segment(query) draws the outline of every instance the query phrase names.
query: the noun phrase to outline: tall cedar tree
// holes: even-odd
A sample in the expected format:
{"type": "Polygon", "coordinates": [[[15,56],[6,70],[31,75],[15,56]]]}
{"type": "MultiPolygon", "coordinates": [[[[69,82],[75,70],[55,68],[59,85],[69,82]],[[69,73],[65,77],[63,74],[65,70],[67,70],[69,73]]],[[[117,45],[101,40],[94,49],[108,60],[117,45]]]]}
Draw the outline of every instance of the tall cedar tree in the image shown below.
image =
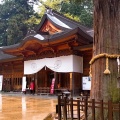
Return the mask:
{"type": "MultiPolygon", "coordinates": [[[[120,1],[118,0],[94,0],[94,36],[93,53],[93,57],[100,54],[105,53],[110,54],[108,55],[113,55],[115,56],[120,55],[120,24],[119,26],[120,20],[120,1]]],[[[103,99],[107,100],[110,99],[115,102],[119,101],[120,100],[119,95],[120,97],[120,89],[118,88],[117,87],[117,79],[119,76],[118,68],[117,63],[117,58],[108,58],[108,67],[110,71],[110,74],[105,74],[103,73],[106,68],[106,62],[107,62],[105,57],[104,57],[97,59],[92,65],[92,82],[91,97],[97,99],[103,99]]]]}
{"type": "Polygon", "coordinates": [[[34,12],[32,4],[31,5],[29,4],[29,0],[2,0],[4,1],[3,4],[0,4],[0,45],[2,46],[14,44],[19,43],[25,36],[27,32],[28,28],[34,26],[34,24],[32,24],[32,26],[27,23],[27,20],[31,17],[36,15],[36,13],[34,12]]]}
{"type": "MultiPolygon", "coordinates": [[[[108,61],[106,57],[100,57],[94,61],[92,65],[91,64],[92,70],[92,80],[91,95],[90,93],[91,98],[101,100],[99,99],[108,100],[110,99],[114,102],[120,101],[120,89],[117,87],[118,83],[118,78],[120,77],[120,73],[118,70],[119,67],[117,63],[117,56],[120,55],[120,24],[119,26],[120,20],[120,1],[118,0],[93,0],[94,14],[94,31],[93,50],[93,59],[96,55],[100,56],[98,55],[105,53],[109,55],[108,59],[108,61]],[[110,72],[109,74],[104,74],[104,72],[106,69],[107,67],[110,72]],[[112,55],[115,57],[110,57],[112,55]]],[[[71,0],[73,2],[80,3],[78,2],[83,2],[84,0],[71,0]]],[[[85,0],[86,1],[88,1],[89,0],[85,0]]]]}

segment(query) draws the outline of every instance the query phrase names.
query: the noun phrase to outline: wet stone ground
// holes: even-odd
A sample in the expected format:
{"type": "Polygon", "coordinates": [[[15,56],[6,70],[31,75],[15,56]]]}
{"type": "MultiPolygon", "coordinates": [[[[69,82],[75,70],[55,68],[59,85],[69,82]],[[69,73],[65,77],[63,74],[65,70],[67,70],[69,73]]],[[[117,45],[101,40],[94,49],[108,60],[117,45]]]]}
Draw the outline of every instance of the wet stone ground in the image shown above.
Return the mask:
{"type": "Polygon", "coordinates": [[[21,93],[0,93],[0,120],[43,120],[47,115],[51,113],[55,113],[56,109],[57,100],[57,96],[53,96],[39,95],[29,95],[21,93]]]}

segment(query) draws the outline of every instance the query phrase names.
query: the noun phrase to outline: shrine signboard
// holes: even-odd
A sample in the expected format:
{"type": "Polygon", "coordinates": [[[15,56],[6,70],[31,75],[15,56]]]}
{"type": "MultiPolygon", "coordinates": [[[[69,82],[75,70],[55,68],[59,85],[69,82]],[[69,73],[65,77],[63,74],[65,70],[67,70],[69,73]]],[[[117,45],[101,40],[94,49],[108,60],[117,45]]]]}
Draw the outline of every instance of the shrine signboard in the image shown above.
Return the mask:
{"type": "Polygon", "coordinates": [[[82,90],[91,90],[91,81],[90,77],[86,76],[87,77],[82,77],[82,90]]]}

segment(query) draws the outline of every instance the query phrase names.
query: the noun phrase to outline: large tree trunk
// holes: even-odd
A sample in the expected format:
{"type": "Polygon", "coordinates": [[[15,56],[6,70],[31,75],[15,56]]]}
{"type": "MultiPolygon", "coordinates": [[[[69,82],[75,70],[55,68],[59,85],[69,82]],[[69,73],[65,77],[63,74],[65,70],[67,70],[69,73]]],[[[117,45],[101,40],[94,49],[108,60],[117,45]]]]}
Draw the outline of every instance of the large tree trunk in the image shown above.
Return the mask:
{"type": "Polygon", "coordinates": [[[113,59],[109,56],[108,58],[109,62],[108,64],[110,72],[110,74],[104,74],[104,72],[106,68],[106,56],[100,57],[99,56],[97,60],[96,58],[92,64],[91,63],[92,73],[92,81],[91,98],[98,99],[102,99],[106,100],[111,99],[116,102],[119,98],[119,90],[117,87],[118,68],[117,64],[117,60],[116,56],[120,55],[120,0],[94,0],[94,34],[93,53],[93,57],[95,57],[95,56],[103,53],[107,53],[109,55],[114,55],[113,59]]]}

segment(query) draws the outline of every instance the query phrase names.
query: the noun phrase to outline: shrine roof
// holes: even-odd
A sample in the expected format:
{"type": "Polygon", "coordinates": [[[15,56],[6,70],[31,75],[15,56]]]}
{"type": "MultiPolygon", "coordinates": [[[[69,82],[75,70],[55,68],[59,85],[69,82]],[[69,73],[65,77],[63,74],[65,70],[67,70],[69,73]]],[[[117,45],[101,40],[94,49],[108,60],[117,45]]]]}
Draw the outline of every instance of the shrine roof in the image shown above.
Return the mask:
{"type": "MultiPolygon", "coordinates": [[[[23,50],[26,46],[28,47],[30,45],[27,45],[32,43],[32,42],[29,41],[36,41],[32,44],[36,44],[39,43],[39,46],[37,47],[41,47],[41,45],[48,44],[54,44],[58,42],[61,42],[61,40],[65,39],[74,35],[79,35],[83,37],[88,43],[86,44],[91,43],[89,44],[93,43],[93,29],[88,28],[80,24],[80,23],[70,19],[59,13],[51,9],[48,9],[46,13],[43,16],[41,21],[34,30],[28,30],[28,32],[26,36],[20,43],[8,46],[5,46],[1,48],[1,51],[3,51],[6,53],[9,53],[9,50],[13,50],[17,52],[18,52],[18,48],[19,50],[23,50]],[[19,48],[23,46],[24,45],[23,49],[19,48]],[[28,41],[29,43],[25,45],[28,41]]],[[[7,59],[11,57],[11,58],[15,58],[13,57],[15,56],[6,54],[1,57],[0,58],[0,59],[4,59],[4,57],[7,58],[7,59]]],[[[1,52],[0,54],[4,54],[5,53],[1,52]]]]}
{"type": "Polygon", "coordinates": [[[52,9],[49,10],[44,14],[40,23],[37,27],[36,30],[39,31],[42,27],[46,19],[47,20],[48,20],[54,25],[60,29],[64,31],[69,30],[67,29],[71,30],[77,28],[78,26],[81,30],[89,35],[91,35],[93,38],[93,35],[91,34],[89,34],[89,32],[91,29],[92,28],[88,28],[80,24],[82,23],[78,22],[66,17],[58,12],[54,10],[50,10],[52,9]]]}
{"type": "Polygon", "coordinates": [[[67,29],[64,31],[57,32],[51,35],[49,34],[44,35],[39,33],[33,34],[31,34],[27,36],[22,40],[25,40],[29,38],[27,37],[33,36],[33,37],[38,39],[42,41],[49,39],[50,40],[54,40],[52,39],[56,40],[55,39],[57,40],[59,36],[60,38],[64,37],[68,37],[66,36],[71,35],[77,33],[78,33],[85,37],[92,42],[92,37],[91,36],[87,34],[78,27],[77,27],[73,29],[67,29]]]}
{"type": "Polygon", "coordinates": [[[16,58],[16,56],[11,55],[3,53],[4,52],[0,50],[0,60],[3,60],[7,58],[8,59],[16,58]]]}

